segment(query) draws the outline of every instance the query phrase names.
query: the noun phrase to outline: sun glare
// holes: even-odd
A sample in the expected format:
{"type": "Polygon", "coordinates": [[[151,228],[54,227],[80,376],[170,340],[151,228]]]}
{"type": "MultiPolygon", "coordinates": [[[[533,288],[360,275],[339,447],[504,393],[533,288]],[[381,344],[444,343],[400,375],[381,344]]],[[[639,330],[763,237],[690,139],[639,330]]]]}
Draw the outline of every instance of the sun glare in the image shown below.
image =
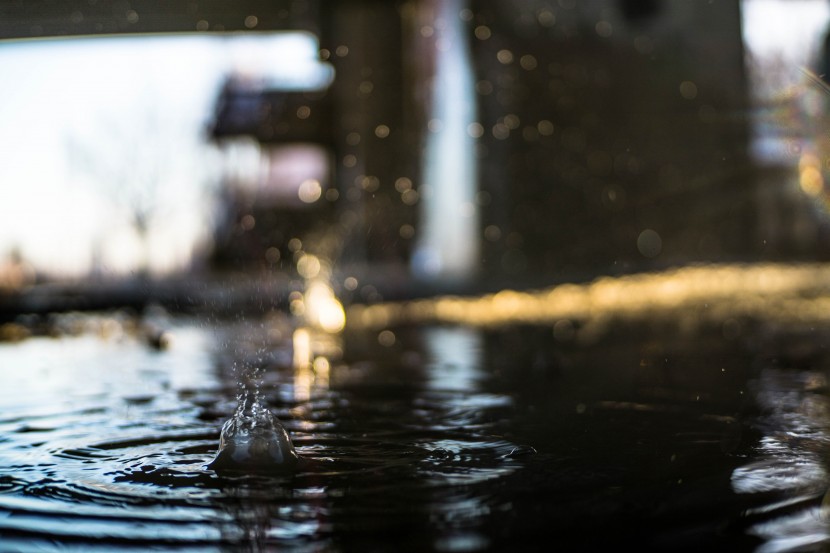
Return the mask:
{"type": "Polygon", "coordinates": [[[3,153],[0,177],[0,259],[17,254],[39,271],[53,276],[116,275],[142,270],[160,274],[187,268],[200,244],[204,244],[211,233],[212,196],[221,175],[221,159],[203,132],[213,112],[220,87],[229,74],[255,74],[270,87],[291,90],[327,87],[333,76],[330,67],[318,61],[318,46],[314,35],[296,32],[249,35],[185,35],[0,42],[0,67],[5,83],[0,92],[0,149],[3,153]]]}

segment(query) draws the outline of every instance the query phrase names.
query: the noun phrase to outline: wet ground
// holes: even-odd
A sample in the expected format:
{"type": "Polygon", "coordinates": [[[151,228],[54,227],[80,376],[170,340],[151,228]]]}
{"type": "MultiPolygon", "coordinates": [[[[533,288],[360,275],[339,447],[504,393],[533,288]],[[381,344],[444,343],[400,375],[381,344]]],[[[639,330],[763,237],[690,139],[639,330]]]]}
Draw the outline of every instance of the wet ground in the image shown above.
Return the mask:
{"type": "Polygon", "coordinates": [[[585,550],[625,546],[640,550],[786,551],[826,547],[830,537],[823,507],[828,484],[830,410],[827,389],[826,325],[786,327],[739,321],[693,328],[645,321],[610,324],[599,334],[579,324],[511,324],[486,326],[432,323],[353,328],[334,336],[299,327],[283,315],[227,320],[173,317],[158,311],[148,326],[121,312],[53,318],[56,336],[37,336],[0,344],[0,547],[4,551],[166,551],[488,551],[585,550]],[[216,454],[220,428],[236,409],[239,376],[253,367],[260,369],[262,399],[286,426],[304,463],[294,474],[218,474],[205,467],[216,454]],[[147,329],[165,328],[163,341],[147,329]]]}

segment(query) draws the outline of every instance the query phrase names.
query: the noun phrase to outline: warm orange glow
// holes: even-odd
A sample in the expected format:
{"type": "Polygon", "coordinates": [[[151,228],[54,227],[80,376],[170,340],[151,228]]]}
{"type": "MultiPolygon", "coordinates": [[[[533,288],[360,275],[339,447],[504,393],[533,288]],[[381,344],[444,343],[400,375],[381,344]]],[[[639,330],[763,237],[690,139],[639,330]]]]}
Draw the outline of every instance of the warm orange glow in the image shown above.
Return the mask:
{"type": "Polygon", "coordinates": [[[330,286],[320,281],[312,281],[308,286],[303,298],[304,306],[304,315],[308,323],[326,332],[333,333],[341,331],[345,325],[345,313],[341,303],[336,298],[330,286]]]}
{"type": "Polygon", "coordinates": [[[311,363],[312,356],[311,349],[311,335],[307,328],[299,328],[294,331],[292,338],[293,352],[293,363],[295,370],[309,369],[311,363]]]}
{"type": "Polygon", "coordinates": [[[292,336],[293,348],[294,392],[294,399],[301,402],[309,400],[314,389],[328,389],[329,385],[331,368],[331,359],[337,359],[342,353],[335,337],[327,333],[322,333],[311,328],[301,327],[295,330],[292,336]]]}
{"type": "Polygon", "coordinates": [[[820,168],[820,163],[818,159],[811,155],[804,155],[800,161],[799,182],[801,189],[808,195],[812,197],[817,197],[824,191],[824,180],[820,168]]]}
{"type": "Polygon", "coordinates": [[[773,264],[752,265],[718,265],[685,267],[658,273],[638,274],[616,278],[602,277],[588,284],[563,284],[543,290],[525,292],[509,290],[473,298],[448,296],[402,303],[391,303],[368,306],[353,305],[348,314],[349,325],[379,328],[406,322],[449,322],[477,326],[488,326],[519,323],[552,324],[562,320],[577,321],[628,319],[668,316],[693,322],[720,321],[742,317],[784,321],[830,320],[830,265],[816,264],[795,265],[773,264]]]}

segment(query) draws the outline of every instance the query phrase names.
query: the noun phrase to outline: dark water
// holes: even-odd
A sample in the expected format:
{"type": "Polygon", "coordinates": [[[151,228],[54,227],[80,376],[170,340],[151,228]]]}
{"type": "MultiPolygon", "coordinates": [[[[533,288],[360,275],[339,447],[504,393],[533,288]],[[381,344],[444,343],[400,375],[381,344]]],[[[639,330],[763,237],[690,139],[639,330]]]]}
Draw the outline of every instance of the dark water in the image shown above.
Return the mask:
{"type": "Polygon", "coordinates": [[[641,550],[783,551],[826,547],[829,527],[823,513],[830,415],[822,357],[819,336],[809,335],[804,349],[787,349],[757,332],[684,332],[676,328],[617,329],[600,336],[555,334],[550,327],[515,327],[490,330],[445,326],[390,329],[392,333],[352,331],[334,338],[296,332],[278,320],[216,325],[194,320],[173,322],[171,347],[160,352],[107,320],[79,335],[0,344],[0,550],[5,551],[391,551],[576,550],[628,546],[641,550]],[[303,461],[296,474],[219,475],[205,467],[216,454],[220,427],[236,408],[236,366],[262,369],[261,398],[286,426],[303,461]]]}

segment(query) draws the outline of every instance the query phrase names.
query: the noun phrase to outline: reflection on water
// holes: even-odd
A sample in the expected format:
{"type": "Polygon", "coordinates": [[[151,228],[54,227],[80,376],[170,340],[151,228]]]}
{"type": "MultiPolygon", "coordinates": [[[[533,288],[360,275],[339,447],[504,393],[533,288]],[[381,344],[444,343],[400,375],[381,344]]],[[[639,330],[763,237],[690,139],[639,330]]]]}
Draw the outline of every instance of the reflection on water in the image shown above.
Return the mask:
{"type": "Polygon", "coordinates": [[[827,376],[824,371],[808,370],[794,370],[790,367],[765,367],[756,381],[757,391],[756,397],[761,414],[756,423],[764,431],[751,461],[733,472],[732,485],[736,492],[742,494],[756,494],[772,498],[768,503],[749,512],[750,520],[755,519],[748,531],[763,538],[766,542],[758,551],[771,552],[824,548],[830,541],[830,532],[827,523],[827,505],[826,494],[830,485],[827,463],[830,421],[830,399],[827,395],[827,376]]]}
{"type": "Polygon", "coordinates": [[[491,424],[464,425],[486,414],[488,405],[475,401],[472,390],[430,391],[407,381],[376,398],[369,374],[337,365],[332,370],[342,386],[328,388],[328,371],[339,361],[336,347],[308,329],[297,329],[290,342],[274,341],[271,329],[229,325],[213,328],[188,324],[171,329],[175,339],[169,351],[159,352],[125,334],[111,339],[92,336],[41,338],[0,346],[1,372],[3,416],[0,427],[0,534],[10,551],[65,542],[94,550],[97,542],[117,546],[210,550],[287,545],[300,550],[318,550],[339,536],[369,544],[377,531],[392,532],[397,524],[413,533],[433,517],[446,518],[439,526],[453,530],[421,538],[424,545],[440,539],[454,549],[470,543],[487,543],[472,529],[457,533],[455,527],[480,526],[483,496],[469,488],[513,472],[521,465],[512,455],[517,446],[493,434],[491,424]],[[286,476],[219,476],[205,467],[216,452],[220,424],[236,410],[236,375],[225,363],[229,355],[262,370],[261,398],[285,423],[305,463],[297,474],[286,476]],[[389,495],[392,485],[404,496],[389,495]],[[263,350],[261,339],[274,349],[263,350]],[[391,522],[377,515],[389,513],[391,522]],[[307,349],[298,355],[297,344],[307,349]]]}
{"type": "Polygon", "coordinates": [[[133,548],[158,550],[241,551],[273,549],[351,551],[393,547],[413,551],[539,550],[540,543],[581,550],[629,545],[639,550],[786,550],[828,542],[822,506],[827,486],[828,403],[820,334],[744,330],[742,334],[699,329],[692,339],[642,324],[616,325],[586,348],[560,325],[466,326],[395,326],[384,330],[349,328],[339,337],[308,327],[294,328],[278,315],[240,324],[168,319],[169,349],[155,350],[130,330],[127,318],[105,317],[78,335],[0,343],[0,533],[5,551],[133,548]],[[261,402],[283,422],[303,462],[292,474],[218,474],[206,468],[216,453],[220,427],[237,410],[235,364],[259,367],[261,402]]]}
{"type": "Polygon", "coordinates": [[[424,330],[424,338],[428,359],[429,378],[431,387],[439,389],[463,391],[476,389],[478,382],[484,377],[481,373],[482,336],[480,331],[463,327],[433,328],[424,330]]]}
{"type": "Polygon", "coordinates": [[[695,327],[706,322],[728,326],[743,318],[770,320],[779,323],[797,323],[807,321],[827,321],[830,301],[830,267],[824,264],[771,264],[685,266],[661,272],[636,274],[619,277],[602,277],[585,284],[566,283],[537,291],[518,291],[508,289],[478,297],[445,296],[398,303],[352,306],[348,316],[349,324],[376,328],[392,324],[434,322],[448,322],[476,326],[490,326],[510,324],[544,324],[575,321],[603,327],[612,322],[636,321],[651,317],[672,320],[682,326],[695,327]]]}

